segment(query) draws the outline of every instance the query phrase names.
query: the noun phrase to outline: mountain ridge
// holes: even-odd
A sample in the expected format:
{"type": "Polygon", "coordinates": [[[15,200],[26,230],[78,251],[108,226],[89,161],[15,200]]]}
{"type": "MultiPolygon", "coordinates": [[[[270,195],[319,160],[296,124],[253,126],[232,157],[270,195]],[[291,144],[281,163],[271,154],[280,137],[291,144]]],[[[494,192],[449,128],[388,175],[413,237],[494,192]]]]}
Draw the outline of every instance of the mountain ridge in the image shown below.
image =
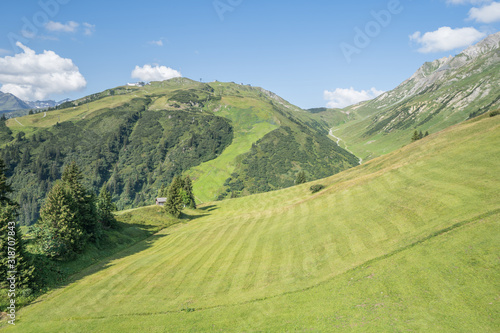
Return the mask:
{"type": "Polygon", "coordinates": [[[483,40],[469,47],[454,57],[450,56],[425,63],[409,78],[393,89],[372,100],[345,108],[344,111],[352,114],[346,124],[336,125],[332,124],[333,128],[357,155],[366,160],[394,150],[410,142],[411,135],[415,130],[433,133],[500,106],[500,32],[488,36],[483,40]]]}
{"type": "Polygon", "coordinates": [[[67,98],[60,101],[50,100],[25,101],[10,93],[5,93],[0,90],[0,114],[4,114],[9,117],[20,117],[28,114],[29,110],[43,109],[47,109],[51,108],[56,107],[71,100],[67,98]]]}
{"type": "Polygon", "coordinates": [[[19,110],[28,109],[31,107],[24,101],[20,99],[14,95],[10,93],[5,93],[1,91],[0,92],[0,113],[2,113],[19,110]]]}
{"type": "Polygon", "coordinates": [[[60,176],[62,168],[72,160],[77,161],[86,177],[86,185],[96,192],[105,184],[120,209],[139,207],[152,203],[161,187],[169,184],[175,174],[188,174],[192,177],[196,198],[201,202],[262,192],[292,186],[299,171],[304,169],[309,180],[322,178],[357,165],[359,160],[327,137],[328,127],[325,121],[316,119],[308,112],[292,105],[277,95],[262,88],[219,82],[201,83],[183,77],[141,86],[121,86],[65,103],[50,111],[7,120],[0,133],[7,141],[0,145],[0,156],[6,161],[9,176],[22,207],[24,224],[31,224],[37,217],[37,212],[48,189],[60,176]]]}

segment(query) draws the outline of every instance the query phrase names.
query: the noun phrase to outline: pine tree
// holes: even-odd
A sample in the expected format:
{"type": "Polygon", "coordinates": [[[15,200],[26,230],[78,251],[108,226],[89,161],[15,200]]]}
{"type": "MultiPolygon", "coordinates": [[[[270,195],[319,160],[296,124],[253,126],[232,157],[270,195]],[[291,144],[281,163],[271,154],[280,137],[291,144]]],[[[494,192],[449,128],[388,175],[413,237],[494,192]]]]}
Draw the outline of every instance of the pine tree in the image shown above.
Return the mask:
{"type": "Polygon", "coordinates": [[[7,278],[11,275],[9,272],[15,271],[16,281],[16,288],[23,289],[33,287],[34,283],[34,268],[27,260],[24,243],[20,229],[15,221],[15,206],[4,204],[0,204],[0,287],[7,287],[7,278]]]}
{"type": "Polygon", "coordinates": [[[419,135],[419,139],[422,139],[424,137],[422,131],[420,131],[418,137],[419,135]]]}
{"type": "Polygon", "coordinates": [[[113,203],[112,204],[112,199],[110,194],[107,190],[105,183],[102,187],[99,195],[96,202],[97,212],[99,219],[100,223],[106,227],[111,227],[116,226],[116,220],[112,212],[117,209],[113,203]]]}
{"type": "Polygon", "coordinates": [[[13,191],[7,181],[5,174],[5,163],[0,158],[0,266],[0,287],[6,287],[9,271],[15,271],[17,276],[16,284],[18,288],[24,288],[31,287],[34,282],[33,275],[34,267],[28,263],[26,256],[21,232],[15,221],[17,205],[6,196],[13,191]]]}
{"type": "Polygon", "coordinates": [[[183,205],[181,193],[182,187],[182,180],[180,176],[175,176],[173,180],[168,189],[167,196],[167,200],[165,204],[165,208],[166,212],[173,216],[177,218],[180,217],[183,205]]]}
{"type": "Polygon", "coordinates": [[[42,253],[52,258],[71,259],[78,253],[82,251],[85,245],[86,235],[78,220],[75,209],[75,201],[62,182],[58,181],[47,195],[45,204],[40,211],[40,218],[34,228],[35,237],[42,253]]]}
{"type": "Polygon", "coordinates": [[[190,208],[192,209],[196,209],[196,204],[194,195],[193,191],[193,187],[191,178],[190,178],[188,174],[184,179],[183,182],[183,188],[185,195],[184,202],[185,206],[190,208]]]}
{"type": "Polygon", "coordinates": [[[95,196],[86,189],[82,183],[83,176],[76,163],[74,161],[64,169],[61,179],[68,192],[68,194],[72,196],[74,203],[72,210],[75,214],[77,221],[79,225],[92,241],[96,242],[102,234],[101,226],[98,222],[98,216],[95,203],[95,196]]]}
{"type": "Polygon", "coordinates": [[[424,137],[426,137],[430,134],[429,133],[427,130],[424,135],[424,137]]]}
{"type": "Polygon", "coordinates": [[[158,197],[165,197],[167,189],[165,187],[163,183],[162,182],[160,189],[158,191],[158,197]]]}
{"type": "Polygon", "coordinates": [[[7,182],[6,171],[6,167],[4,162],[1,158],[0,161],[0,203],[2,203],[10,205],[16,205],[8,196],[12,191],[11,187],[10,186],[7,182]]]}
{"type": "Polygon", "coordinates": [[[420,139],[419,134],[417,130],[416,129],[411,139],[412,141],[413,142],[418,141],[420,139]]]}
{"type": "Polygon", "coordinates": [[[302,184],[307,182],[305,172],[302,170],[298,172],[295,182],[296,185],[302,184]]]}

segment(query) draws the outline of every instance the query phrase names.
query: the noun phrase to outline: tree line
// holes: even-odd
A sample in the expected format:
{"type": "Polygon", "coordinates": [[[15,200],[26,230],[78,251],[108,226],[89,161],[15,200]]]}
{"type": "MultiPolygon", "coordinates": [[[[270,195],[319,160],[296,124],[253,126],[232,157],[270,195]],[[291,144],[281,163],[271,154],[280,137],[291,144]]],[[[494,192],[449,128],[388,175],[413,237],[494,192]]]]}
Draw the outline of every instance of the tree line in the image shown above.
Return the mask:
{"type": "Polygon", "coordinates": [[[112,213],[114,206],[111,200],[111,196],[107,190],[106,186],[102,187],[98,197],[84,186],[82,182],[83,176],[76,163],[72,162],[64,169],[61,179],[57,181],[47,195],[44,206],[40,209],[40,217],[38,221],[32,228],[39,251],[50,258],[63,259],[72,259],[84,250],[85,246],[89,241],[98,244],[103,234],[103,228],[111,228],[116,225],[116,221],[112,213]]]}
{"type": "MultiPolygon", "coordinates": [[[[99,248],[100,241],[105,242],[105,229],[120,228],[112,212],[117,209],[112,201],[112,197],[104,184],[97,196],[82,183],[83,176],[77,164],[73,162],[66,166],[63,171],[60,179],[56,181],[49,191],[40,210],[40,216],[36,223],[28,228],[29,236],[29,251],[27,251],[27,242],[23,237],[18,223],[14,223],[20,206],[11,199],[13,191],[6,175],[7,170],[4,161],[0,159],[0,284],[2,297],[7,290],[10,271],[16,271],[16,288],[22,293],[28,297],[32,295],[34,290],[41,290],[51,284],[50,279],[46,276],[48,271],[54,269],[53,262],[73,260],[86,249],[87,244],[93,243],[99,248]],[[15,263],[11,256],[15,252],[15,263]]],[[[175,176],[168,187],[162,186],[158,194],[168,197],[164,212],[177,218],[181,217],[183,208],[196,208],[192,182],[189,176],[184,177],[175,176]]],[[[1,301],[0,306],[6,305],[1,301]]]]}
{"type": "Polygon", "coordinates": [[[135,99],[129,103],[109,110],[105,109],[99,115],[74,122],[62,122],[49,128],[39,129],[33,133],[25,134],[21,132],[13,133],[0,119],[0,142],[7,143],[0,148],[0,157],[5,161],[7,168],[7,176],[15,192],[14,198],[20,205],[18,221],[23,225],[32,225],[37,221],[43,201],[54,184],[61,177],[64,167],[73,161],[77,162],[85,177],[83,183],[94,192],[99,193],[101,186],[105,184],[119,210],[149,205],[154,200],[160,185],[171,183],[175,174],[182,174],[191,168],[209,160],[216,158],[230,145],[233,139],[233,128],[228,120],[196,111],[141,112],[150,100],[135,99]],[[101,124],[113,124],[108,127],[101,124]]]}
{"type": "Polygon", "coordinates": [[[428,136],[429,134],[429,132],[427,130],[424,135],[422,132],[423,131],[419,131],[415,130],[412,136],[411,141],[414,142],[419,140],[423,138],[428,136]]]}
{"type": "Polygon", "coordinates": [[[31,227],[34,247],[28,252],[20,229],[15,221],[18,213],[19,204],[10,199],[10,195],[13,191],[7,180],[5,162],[0,158],[0,286],[4,290],[7,283],[7,278],[10,271],[17,271],[16,288],[25,292],[43,287],[45,279],[43,275],[46,260],[70,260],[83,251],[88,242],[99,243],[103,234],[103,229],[115,227],[117,223],[113,214],[114,206],[111,200],[111,196],[104,185],[98,196],[86,189],[82,182],[83,176],[75,162],[71,163],[64,169],[61,179],[55,182],[48,194],[40,212],[40,217],[36,224],[31,227]],[[15,253],[15,261],[11,257],[11,253],[15,253]]]}

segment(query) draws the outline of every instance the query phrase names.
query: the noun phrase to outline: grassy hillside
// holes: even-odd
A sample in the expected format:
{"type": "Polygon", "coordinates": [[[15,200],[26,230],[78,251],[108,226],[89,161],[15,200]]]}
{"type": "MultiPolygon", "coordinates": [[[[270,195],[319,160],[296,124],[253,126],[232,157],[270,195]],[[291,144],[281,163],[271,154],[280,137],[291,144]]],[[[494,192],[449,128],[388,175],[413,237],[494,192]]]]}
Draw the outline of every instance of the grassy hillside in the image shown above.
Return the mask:
{"type": "Polygon", "coordinates": [[[74,160],[81,168],[86,177],[85,182],[88,187],[97,192],[105,183],[118,207],[122,209],[152,204],[162,184],[168,184],[175,174],[180,174],[192,167],[215,158],[231,144],[233,136],[232,126],[226,119],[196,110],[166,110],[162,112],[147,111],[146,106],[152,101],[147,98],[133,98],[130,102],[113,108],[101,109],[78,121],[64,121],[46,129],[33,127],[34,133],[23,135],[18,131],[15,140],[0,150],[0,155],[8,167],[8,172],[15,194],[15,200],[21,203],[22,220],[23,224],[29,224],[36,220],[38,209],[52,183],[59,178],[65,165],[74,160]]]}
{"type": "MultiPolygon", "coordinates": [[[[348,122],[330,122],[336,136],[342,139],[341,146],[347,144],[350,150],[364,160],[383,155],[409,143],[415,130],[425,132],[434,133],[473,117],[480,115],[500,107],[500,34],[496,33],[475,45],[471,46],[455,57],[442,58],[425,64],[411,77],[394,89],[383,94],[376,99],[346,108],[344,112],[349,113],[348,122]]],[[[332,111],[330,118],[335,116],[338,112],[332,111]]]]}
{"type": "Polygon", "coordinates": [[[9,176],[15,191],[14,199],[21,204],[21,222],[27,226],[37,220],[39,209],[48,190],[61,173],[64,166],[74,160],[79,164],[85,175],[86,185],[97,192],[105,184],[120,210],[152,204],[162,185],[167,186],[175,174],[190,174],[194,181],[194,190],[199,203],[233,195],[237,196],[292,186],[298,170],[306,170],[310,180],[328,176],[356,165],[357,159],[327,138],[328,127],[324,121],[315,119],[310,113],[292,105],[272,93],[260,88],[227,83],[215,82],[208,84],[181,78],[139,86],[118,87],[74,101],[65,103],[49,111],[0,122],[0,157],[6,161],[9,176]],[[280,141],[281,145],[295,143],[293,151],[282,150],[274,151],[273,146],[284,131],[293,132],[293,136],[280,141]],[[261,160],[272,160],[274,165],[264,166],[255,160],[256,155],[261,160]]]}
{"type": "MultiPolygon", "coordinates": [[[[18,307],[23,306],[32,301],[38,296],[51,289],[64,287],[69,282],[74,281],[83,269],[91,267],[90,271],[96,271],[102,268],[110,257],[142,241],[142,247],[146,246],[153,236],[158,231],[179,223],[177,219],[167,216],[160,207],[154,206],[136,210],[121,211],[115,214],[117,221],[113,228],[105,228],[102,236],[98,243],[89,243],[84,250],[76,259],[69,261],[52,261],[41,255],[34,241],[34,237],[29,227],[21,227],[26,244],[26,248],[33,260],[37,261],[37,269],[34,273],[41,289],[33,290],[27,294],[20,292],[15,300],[18,307]]],[[[5,308],[8,304],[7,290],[0,289],[0,308],[5,308]]]]}
{"type": "Polygon", "coordinates": [[[251,194],[291,186],[299,170],[307,170],[309,179],[322,178],[353,166],[357,165],[357,158],[339,148],[327,139],[328,127],[327,122],[289,103],[278,96],[261,88],[220,82],[209,83],[216,95],[221,96],[221,100],[208,103],[204,109],[230,120],[234,128],[234,142],[218,158],[191,169],[189,173],[195,181],[194,188],[198,201],[205,202],[227,197],[251,194]],[[295,143],[295,152],[278,149],[280,143],[291,147],[295,143]],[[283,140],[281,134],[293,130],[293,136],[283,140]],[[275,160],[267,165],[257,162],[275,160]]]}
{"type": "Polygon", "coordinates": [[[56,290],[18,313],[19,322],[5,331],[40,332],[99,332],[276,331],[464,331],[496,332],[500,326],[499,267],[498,257],[500,205],[497,196],[500,185],[500,117],[484,116],[420,140],[397,151],[316,183],[326,185],[325,189],[315,194],[309,192],[310,183],[277,191],[209,204],[196,211],[189,211],[190,222],[159,232],[148,248],[133,247],[98,271],[83,272],[81,278],[65,288],[56,290]]]}

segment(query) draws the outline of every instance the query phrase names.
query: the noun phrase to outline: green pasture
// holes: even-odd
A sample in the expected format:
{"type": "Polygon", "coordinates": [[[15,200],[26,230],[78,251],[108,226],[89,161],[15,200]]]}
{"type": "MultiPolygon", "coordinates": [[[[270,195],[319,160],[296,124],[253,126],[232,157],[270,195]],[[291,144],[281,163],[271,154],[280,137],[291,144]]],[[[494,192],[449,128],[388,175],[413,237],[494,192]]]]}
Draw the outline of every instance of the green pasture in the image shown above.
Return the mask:
{"type": "MultiPolygon", "coordinates": [[[[33,304],[19,311],[17,324],[6,331],[33,332],[284,332],[330,332],[334,331],[387,332],[417,331],[434,332],[498,332],[500,325],[499,231],[500,203],[497,196],[500,185],[500,117],[483,117],[447,129],[357,167],[328,178],[282,190],[202,205],[198,210],[185,211],[184,223],[172,226],[108,259],[98,270],[90,268],[79,273],[71,284],[46,294],[33,304]],[[312,184],[326,185],[325,189],[313,195],[308,190],[312,184]]],[[[126,214],[140,214],[140,209],[126,214]]]]}

